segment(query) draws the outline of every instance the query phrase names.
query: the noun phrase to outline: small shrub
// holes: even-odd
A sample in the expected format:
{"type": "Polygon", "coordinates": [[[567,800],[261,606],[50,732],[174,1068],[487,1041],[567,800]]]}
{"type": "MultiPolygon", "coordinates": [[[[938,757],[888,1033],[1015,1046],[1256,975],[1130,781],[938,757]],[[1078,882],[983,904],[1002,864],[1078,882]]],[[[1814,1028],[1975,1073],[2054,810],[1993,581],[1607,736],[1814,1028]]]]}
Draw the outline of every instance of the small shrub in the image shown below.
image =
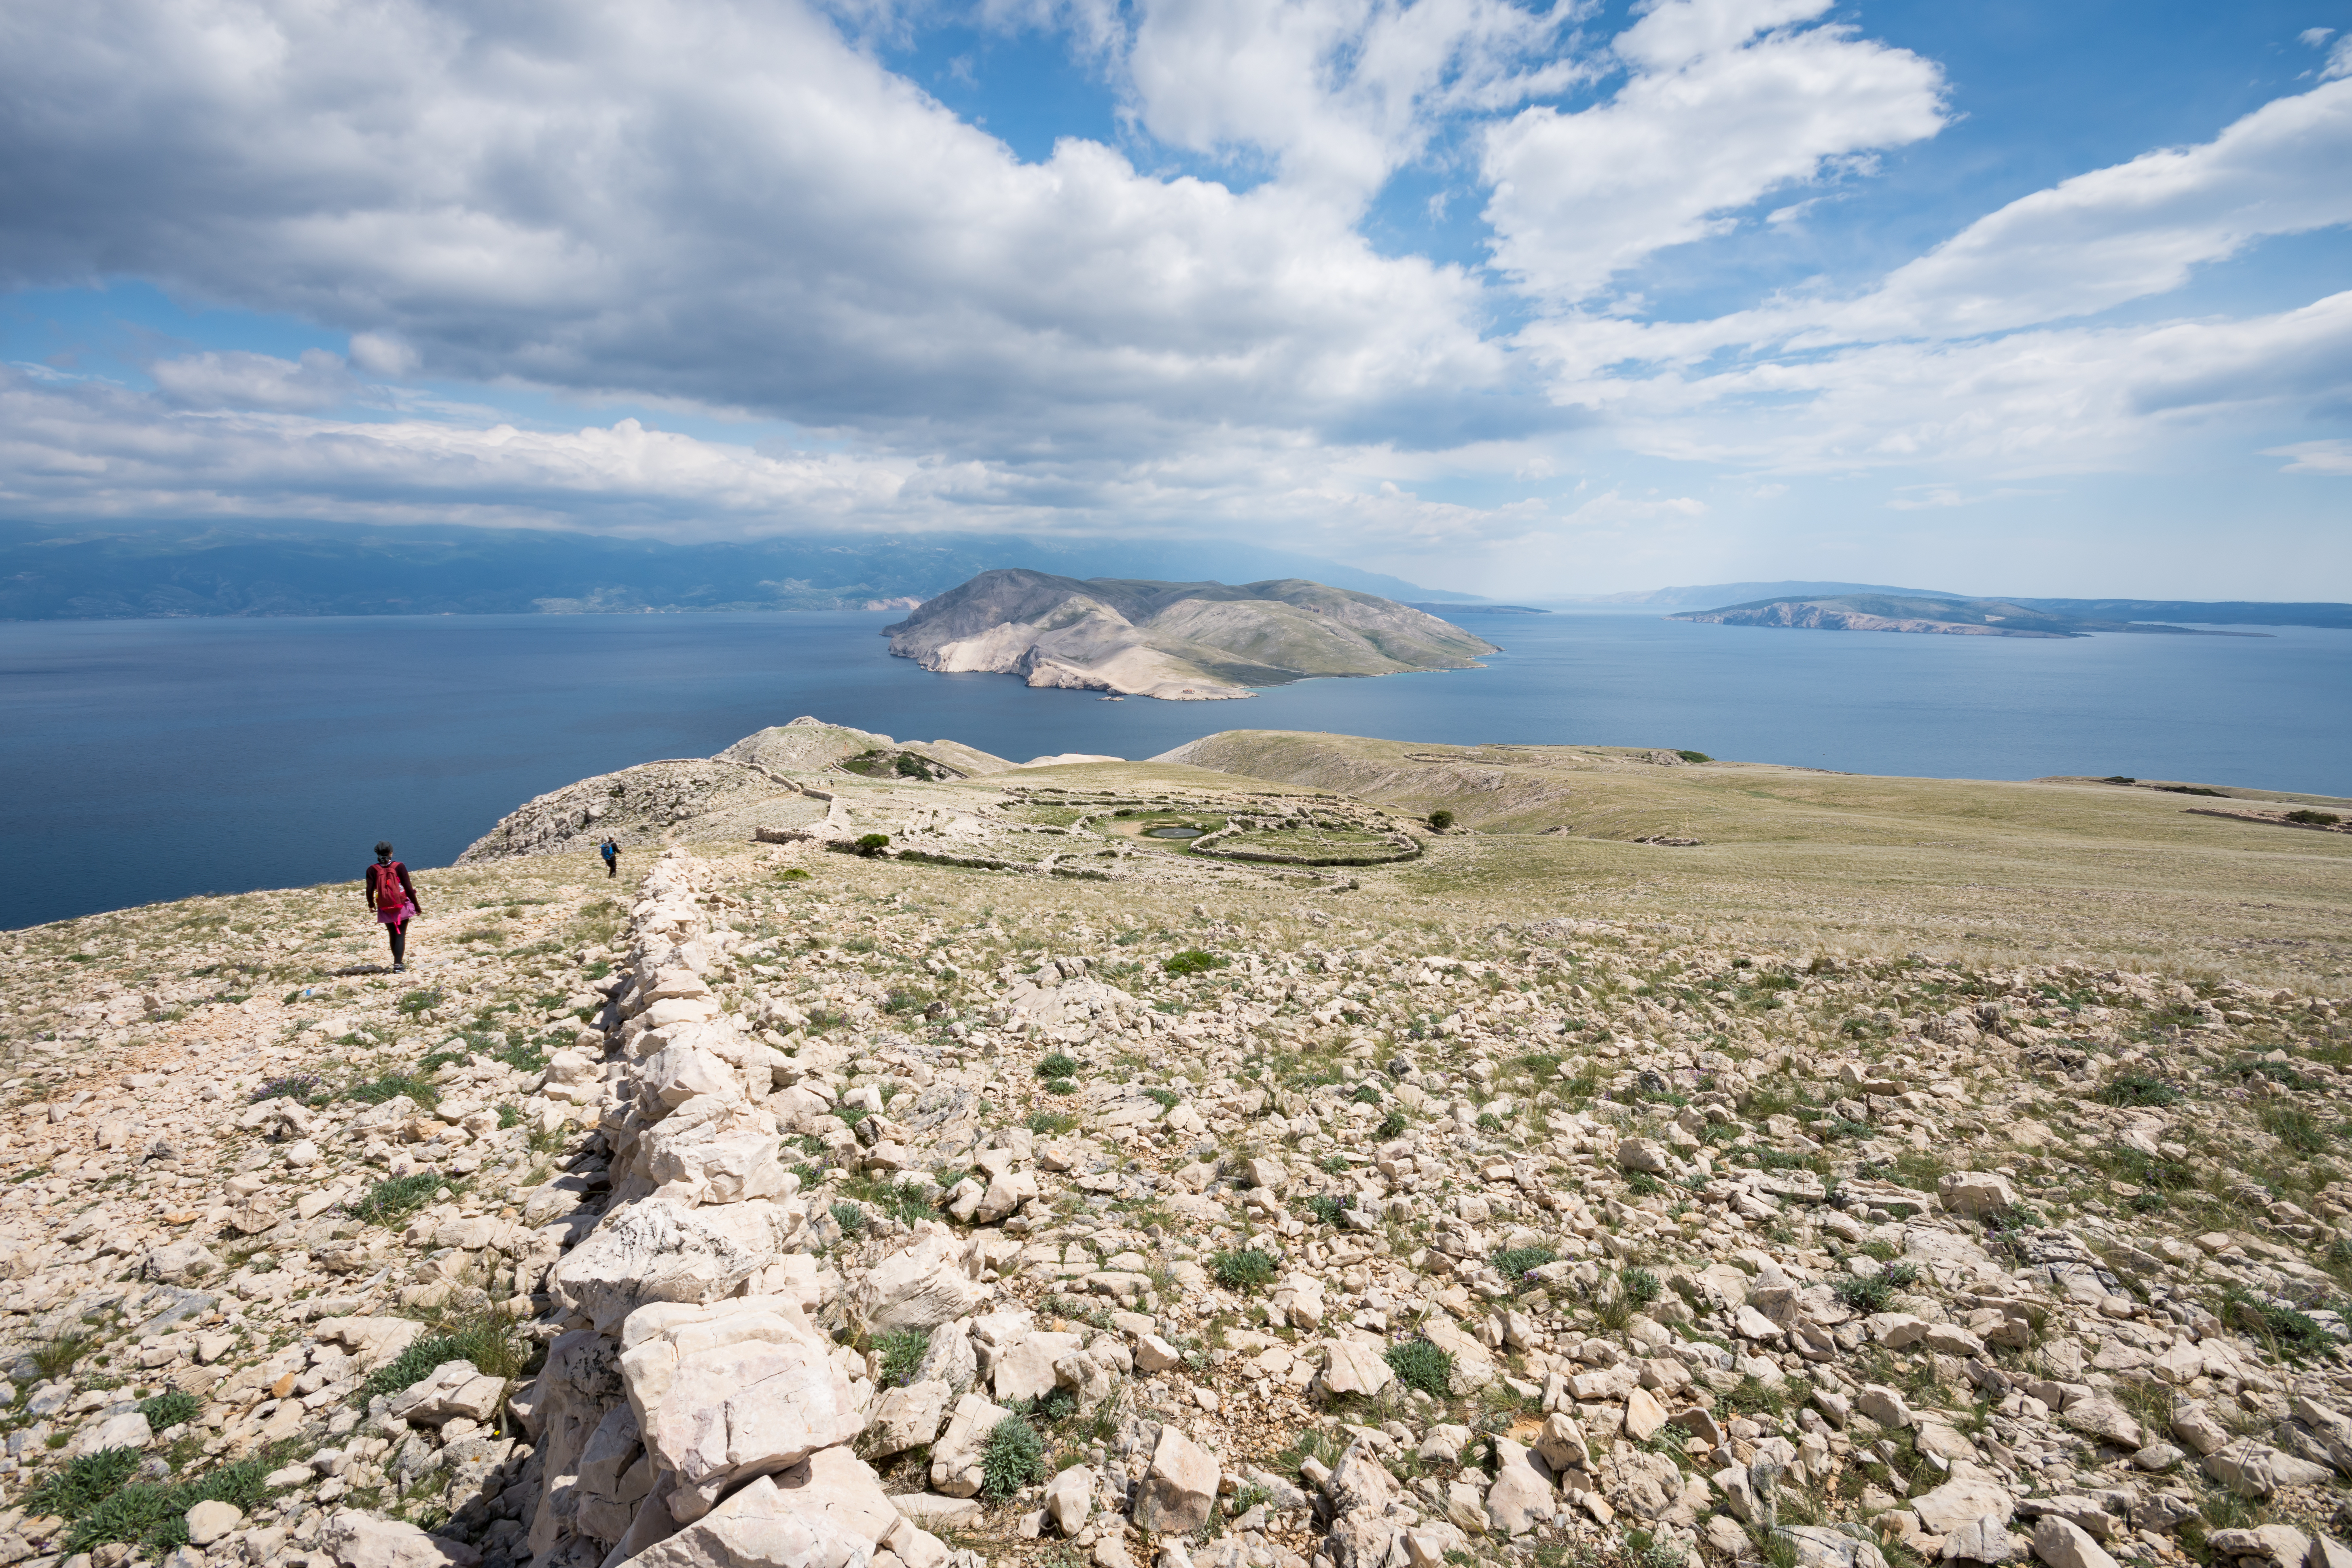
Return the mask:
{"type": "Polygon", "coordinates": [[[859,837],[855,842],[856,852],[863,856],[872,857],[877,855],[889,844],[889,836],[882,833],[868,833],[859,837]]]}
{"type": "Polygon", "coordinates": [[[1434,831],[1442,833],[1450,830],[1454,825],[1456,819],[1454,814],[1449,809],[1440,808],[1431,813],[1427,819],[1429,826],[1434,831]]]}
{"type": "Polygon", "coordinates": [[[1714,760],[1709,754],[1696,750],[1681,749],[1675,753],[1686,763],[1696,764],[1710,763],[1714,760]]]}
{"type": "Polygon", "coordinates": [[[1164,1110],[1172,1110],[1180,1101],[1181,1098],[1175,1091],[1162,1088],[1153,1087],[1145,1089],[1144,1093],[1164,1110]]]}
{"type": "Polygon", "coordinates": [[[412,1073],[388,1073],[375,1079],[354,1085],[344,1090],[345,1098],[371,1105],[383,1103],[404,1094],[423,1107],[431,1107],[437,1102],[437,1089],[426,1079],[412,1073]]]}
{"type": "Polygon", "coordinates": [[[1655,1195],[1664,1191],[1664,1185],[1653,1175],[1647,1172],[1634,1171],[1627,1173],[1627,1184],[1632,1191],[1642,1196],[1655,1195]]]}
{"type": "Polygon", "coordinates": [[[420,1173],[407,1176],[387,1178],[377,1182],[351,1208],[352,1216],[362,1222],[391,1226],[429,1204],[442,1184],[442,1178],[431,1173],[420,1173]]]}
{"type": "Polygon", "coordinates": [[[2325,1327],[2314,1319],[2291,1309],[2265,1304],[2248,1297],[2237,1296],[2225,1302],[2225,1316],[2237,1326],[2269,1339],[2282,1355],[2300,1363],[2331,1352],[2336,1342],[2325,1327]]]}
{"type": "Polygon", "coordinates": [[[1491,1256],[1490,1262],[1506,1279],[1516,1282],[1529,1270],[1555,1261],[1558,1256],[1555,1249],[1541,1245],[1498,1250],[1491,1256]]]}
{"type": "Polygon", "coordinates": [[[2339,825],[2344,819],[2340,816],[2333,814],[2309,809],[2297,809],[2284,814],[2284,819],[2291,822],[2313,826],[2332,826],[2339,825]]]}
{"type": "Polygon", "coordinates": [[[1375,1136],[1382,1140],[1389,1140],[1400,1136],[1407,1130],[1408,1122],[1402,1111],[1392,1110],[1375,1130],[1375,1136]]]}
{"type": "Polygon", "coordinates": [[[69,1460],[64,1468],[20,1500],[28,1512],[52,1513],[76,1520],[118,1490],[132,1476],[141,1461],[138,1451],[128,1447],[115,1447],[69,1460]]]}
{"type": "Polygon", "coordinates": [[[1015,1414],[1001,1421],[990,1431],[982,1455],[982,1493],[993,1500],[1003,1500],[1040,1477],[1043,1469],[1043,1442],[1035,1428],[1024,1417],[1015,1414]]]}
{"type": "Polygon", "coordinates": [[[1440,1399],[1448,1396],[1454,1360],[1448,1352],[1423,1338],[1393,1343],[1386,1350],[1384,1358],[1398,1381],[1405,1386],[1440,1399]]]}
{"type": "Polygon", "coordinates": [[[1044,1085],[1048,1092],[1057,1095],[1067,1095],[1076,1092],[1077,1086],[1074,1079],[1050,1079],[1044,1085]]]}
{"type": "Polygon", "coordinates": [[[1276,1268],[1276,1260],[1260,1248],[1221,1251],[1213,1256],[1210,1270],[1221,1286],[1233,1290],[1255,1290],[1273,1281],[1276,1268]]]}
{"type": "Polygon", "coordinates": [[[184,1392],[173,1390],[139,1402],[137,1408],[146,1418],[152,1430],[158,1433],[194,1419],[203,1410],[202,1401],[184,1392]]]}
{"type": "Polygon", "coordinates": [[[1832,1287],[1836,1297],[1850,1309],[1859,1313],[1869,1314],[1886,1310],[1895,1289],[1883,1272],[1866,1277],[1850,1275],[1837,1279],[1832,1287]]]}
{"type": "Polygon", "coordinates": [[[835,1223],[845,1236],[855,1237],[863,1234],[866,1227],[866,1217],[863,1209],[855,1203],[842,1201],[832,1204],[829,1212],[835,1223]]]}
{"type": "Polygon", "coordinates": [[[1645,1305],[1658,1299],[1662,1289],[1662,1283],[1654,1273],[1647,1269],[1635,1268],[1622,1270],[1619,1276],[1627,1299],[1638,1305],[1645,1305]]]}
{"type": "Polygon", "coordinates": [[[1030,1114],[1024,1122],[1033,1133],[1050,1136],[1070,1132],[1078,1126],[1078,1118],[1072,1114],[1040,1110],[1030,1114]]]}
{"type": "Polygon", "coordinates": [[[1162,961],[1162,968],[1168,974],[1180,976],[1202,973],[1227,966],[1231,960],[1202,949],[1192,948],[1180,951],[1162,961]]]}
{"type": "Polygon", "coordinates": [[[2120,1107],[2164,1107],[2179,1102],[2182,1097],[2176,1088],[2152,1074],[2137,1070],[2126,1070],[2109,1079],[2098,1092],[2096,1098],[2105,1104],[2120,1107]]]}
{"type": "Polygon", "coordinates": [[[1038,1060],[1034,1069],[1037,1077],[1044,1079],[1065,1079],[1074,1077],[1081,1065],[1073,1058],[1059,1049],[1038,1060]]]}
{"type": "Polygon", "coordinates": [[[920,1329],[904,1329],[887,1332],[877,1341],[876,1347],[883,1355],[882,1375],[886,1385],[905,1386],[912,1383],[928,1351],[929,1335],[920,1329]]]}
{"type": "Polygon", "coordinates": [[[1381,1104],[1382,1097],[1377,1087],[1367,1082],[1359,1085],[1349,1097],[1354,1102],[1373,1105],[1381,1104]]]}
{"type": "Polygon", "coordinates": [[[1328,1194],[1312,1194],[1305,1200],[1307,1208],[1323,1224],[1337,1226],[1342,1223],[1342,1205],[1337,1198],[1328,1194]]]}
{"type": "Polygon", "coordinates": [[[30,1354],[40,1377],[45,1380],[60,1377],[97,1344],[96,1335],[82,1331],[74,1331],[62,1334],[34,1347],[30,1354]]]}
{"type": "Polygon", "coordinates": [[[2167,1199],[2161,1192],[2152,1191],[2144,1191],[2133,1195],[2130,1201],[2130,1206],[2135,1212],[2143,1214],[2159,1212],[2167,1208],[2167,1199]]]}
{"type": "Polygon", "coordinates": [[[397,1009],[403,1016],[415,1016],[439,1007],[445,999],[444,993],[437,988],[411,990],[401,996],[396,1004],[397,1009]]]}
{"type": "Polygon", "coordinates": [[[248,1103],[257,1104],[275,1098],[289,1098],[306,1102],[323,1089],[323,1081],[312,1074],[294,1074],[270,1079],[256,1089],[248,1098],[248,1103]]]}

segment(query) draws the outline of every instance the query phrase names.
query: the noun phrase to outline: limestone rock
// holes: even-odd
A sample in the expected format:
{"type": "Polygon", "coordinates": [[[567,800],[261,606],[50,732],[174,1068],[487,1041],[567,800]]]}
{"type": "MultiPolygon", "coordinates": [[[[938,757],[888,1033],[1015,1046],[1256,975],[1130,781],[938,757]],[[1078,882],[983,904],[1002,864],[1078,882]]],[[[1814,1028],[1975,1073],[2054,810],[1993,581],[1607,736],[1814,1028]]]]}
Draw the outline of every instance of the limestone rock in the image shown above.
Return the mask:
{"type": "Polygon", "coordinates": [[[1163,1426],[1136,1500],[1135,1518],[1139,1528],[1160,1534],[1185,1535],[1207,1521],[1213,1509],[1221,1474],[1215,1458],[1171,1425],[1163,1426]]]}
{"type": "Polygon", "coordinates": [[[1075,1536],[1086,1525],[1094,1507],[1097,1479],[1092,1468],[1080,1464],[1065,1469],[1054,1477],[1045,1489],[1045,1510],[1065,1536],[1075,1536]]]}
{"type": "Polygon", "coordinates": [[[599,1332],[611,1333],[635,1309],[652,1302],[706,1302],[727,1297],[788,1247],[797,1214],[762,1199],[699,1209],[656,1196],[616,1210],[551,1270],[548,1286],[562,1308],[588,1316],[599,1332]]]}
{"type": "Polygon", "coordinates": [[[963,1258],[965,1244],[945,1226],[929,1220],[919,1224],[914,1243],[883,1259],[851,1293],[853,1310],[874,1332],[909,1328],[930,1329],[973,1314],[993,1292],[969,1274],[963,1258]]]}
{"type": "Polygon", "coordinates": [[[343,1509],[331,1514],[320,1524],[319,1542],[341,1568],[472,1568],[480,1562],[480,1553],[467,1544],[443,1537],[429,1535],[415,1525],[343,1509]]]}

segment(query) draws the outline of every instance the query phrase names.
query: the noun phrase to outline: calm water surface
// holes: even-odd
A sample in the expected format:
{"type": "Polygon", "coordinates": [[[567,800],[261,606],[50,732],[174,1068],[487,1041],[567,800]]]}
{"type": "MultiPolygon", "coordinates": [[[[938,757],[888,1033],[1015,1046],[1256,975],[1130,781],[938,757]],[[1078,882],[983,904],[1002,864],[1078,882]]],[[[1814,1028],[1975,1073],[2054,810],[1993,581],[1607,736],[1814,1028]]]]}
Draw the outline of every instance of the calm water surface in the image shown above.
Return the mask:
{"type": "Polygon", "coordinates": [[[1168,703],[1029,689],[1009,676],[935,676],[885,653],[886,614],[386,618],[0,623],[0,828],[6,830],[0,929],[189,895],[356,878],[381,837],[417,866],[445,864],[520,801],[588,775],[656,758],[709,755],[754,730],[805,713],[908,739],[954,738],[1015,760],[1069,751],[1145,757],[1223,727],[1311,729],[1430,742],[1643,744],[1864,773],[1993,778],[2120,773],[2352,795],[2352,633],[2287,628],[2270,639],[2116,636],[2063,641],[1829,633],[1704,626],[1619,616],[1466,618],[1507,650],[1483,670],[1295,684],[1239,703],[1168,703]]]}

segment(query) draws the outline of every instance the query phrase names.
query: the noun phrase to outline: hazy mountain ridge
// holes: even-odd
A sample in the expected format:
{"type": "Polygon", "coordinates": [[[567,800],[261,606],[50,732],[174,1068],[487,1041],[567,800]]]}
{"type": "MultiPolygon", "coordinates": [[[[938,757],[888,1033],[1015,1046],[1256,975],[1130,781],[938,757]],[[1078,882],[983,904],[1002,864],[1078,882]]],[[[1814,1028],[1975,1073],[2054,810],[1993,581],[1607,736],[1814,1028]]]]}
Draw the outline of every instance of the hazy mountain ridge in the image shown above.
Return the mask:
{"type": "Polygon", "coordinates": [[[1083,581],[1023,569],[984,572],[888,627],[891,652],[940,673],[983,671],[1021,675],[1031,686],[1090,689],[1186,701],[1245,697],[1249,689],[1322,676],[1366,676],[1469,667],[1496,646],[1432,616],[1391,600],[1293,577],[1243,584],[1099,578],[1083,581]]]}
{"type": "Polygon", "coordinates": [[[1286,552],[1194,541],[1057,542],[994,535],[860,536],[684,544],[585,534],[488,529],[345,529],[237,524],[62,531],[0,522],[0,620],[908,608],[1011,558],[1083,575],[1147,576],[1206,571],[1244,579],[1302,574],[1381,595],[1443,598],[1445,592],[1286,552]]]}
{"type": "Polygon", "coordinates": [[[2053,612],[2013,600],[1951,598],[1878,594],[1851,594],[1816,598],[1790,596],[1669,616],[1672,620],[1759,627],[2037,638],[2072,638],[2100,633],[2137,633],[2181,636],[2261,637],[2268,633],[2210,631],[2172,624],[2105,619],[2053,612]]]}

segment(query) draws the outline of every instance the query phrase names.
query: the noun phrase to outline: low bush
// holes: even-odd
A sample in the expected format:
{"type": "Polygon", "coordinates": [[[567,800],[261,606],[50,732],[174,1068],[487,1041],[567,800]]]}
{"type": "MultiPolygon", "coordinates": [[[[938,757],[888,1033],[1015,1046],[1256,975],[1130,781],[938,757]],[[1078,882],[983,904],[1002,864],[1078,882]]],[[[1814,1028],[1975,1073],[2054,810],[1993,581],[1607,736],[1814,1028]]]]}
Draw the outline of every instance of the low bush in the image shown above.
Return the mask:
{"type": "Polygon", "coordinates": [[[1427,819],[1429,826],[1433,830],[1441,833],[1450,830],[1454,825],[1456,818],[1452,810],[1441,808],[1431,813],[1427,819]]]}
{"type": "Polygon", "coordinates": [[[2162,1107],[2179,1102],[2182,1097],[2179,1089],[2157,1076],[2140,1070],[2126,1070],[2113,1077],[2097,1091],[2096,1098],[2105,1104],[2119,1107],[2162,1107]]]}
{"type": "Polygon", "coordinates": [[[1202,949],[1190,948],[1175,952],[1162,961],[1162,968],[1168,974],[1180,976],[1202,973],[1228,966],[1230,960],[1202,949]]]}
{"type": "Polygon", "coordinates": [[[875,1342],[883,1358],[882,1378],[887,1386],[905,1386],[912,1383],[928,1351],[929,1335],[920,1329],[904,1329],[887,1332],[875,1342]]]}
{"type": "Polygon", "coordinates": [[[1498,1250],[1491,1256],[1490,1262],[1506,1279],[1515,1282],[1530,1270],[1557,1260],[1558,1255],[1555,1249],[1541,1245],[1498,1250]]]}
{"type": "Polygon", "coordinates": [[[1003,1500],[1041,1477],[1043,1469],[1043,1442],[1035,1428],[1024,1417],[1015,1414],[999,1422],[988,1434],[982,1455],[982,1493],[992,1500],[1003,1500]]]}
{"type": "Polygon", "coordinates": [[[374,1184],[349,1210],[352,1217],[365,1223],[391,1226],[429,1204],[442,1184],[442,1177],[428,1171],[406,1176],[386,1178],[374,1184]]]}
{"type": "Polygon", "coordinates": [[[1451,1354],[1423,1338],[1391,1344],[1383,1356],[1394,1375],[1406,1387],[1443,1400],[1449,1394],[1453,1363],[1451,1354]]]}
{"type": "Polygon", "coordinates": [[[1055,1050],[1039,1060],[1035,1066],[1035,1075],[1043,1079],[1073,1078],[1081,1065],[1073,1058],[1061,1050],[1055,1050]]]}
{"type": "Polygon", "coordinates": [[[2337,815],[2308,809],[2299,809],[2284,814],[2286,821],[2311,826],[2332,826],[2339,825],[2344,819],[2337,815]]]}
{"type": "Polygon", "coordinates": [[[1271,1282],[1276,1275],[1277,1260],[1261,1249],[1252,1247],[1244,1249],[1221,1251],[1213,1257],[1210,1271],[1221,1286],[1233,1290],[1255,1290],[1271,1282]]]}

